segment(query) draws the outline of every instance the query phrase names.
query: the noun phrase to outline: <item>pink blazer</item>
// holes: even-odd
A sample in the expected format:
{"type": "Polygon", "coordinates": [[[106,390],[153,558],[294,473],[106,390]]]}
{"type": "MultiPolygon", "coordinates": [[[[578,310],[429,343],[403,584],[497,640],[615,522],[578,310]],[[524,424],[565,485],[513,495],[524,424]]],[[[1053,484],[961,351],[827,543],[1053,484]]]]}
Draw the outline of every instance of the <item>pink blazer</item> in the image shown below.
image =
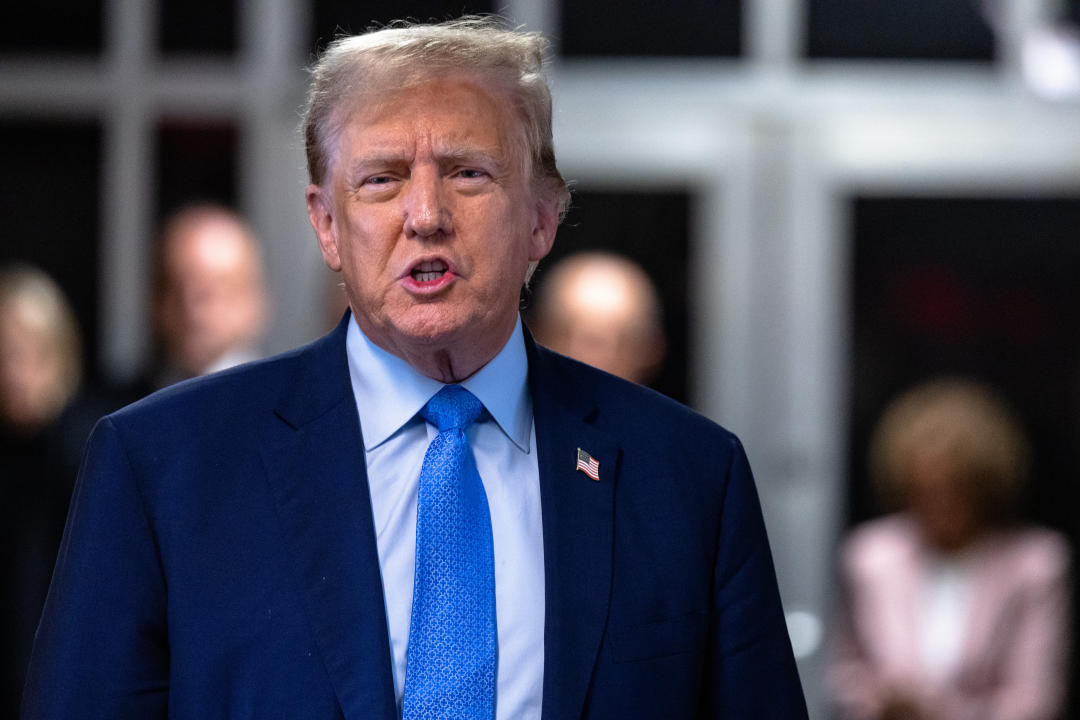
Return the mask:
{"type": "Polygon", "coordinates": [[[1064,705],[1069,647],[1069,550],[1061,535],[1044,529],[1022,528],[999,532],[980,541],[974,552],[973,599],[959,661],[945,682],[931,682],[920,668],[916,608],[928,559],[912,521],[901,514],[869,522],[855,529],[842,548],[840,568],[844,589],[828,676],[829,689],[843,717],[858,720],[877,718],[887,692],[898,689],[917,699],[934,717],[944,720],[1051,720],[1060,716],[1064,705]]]}

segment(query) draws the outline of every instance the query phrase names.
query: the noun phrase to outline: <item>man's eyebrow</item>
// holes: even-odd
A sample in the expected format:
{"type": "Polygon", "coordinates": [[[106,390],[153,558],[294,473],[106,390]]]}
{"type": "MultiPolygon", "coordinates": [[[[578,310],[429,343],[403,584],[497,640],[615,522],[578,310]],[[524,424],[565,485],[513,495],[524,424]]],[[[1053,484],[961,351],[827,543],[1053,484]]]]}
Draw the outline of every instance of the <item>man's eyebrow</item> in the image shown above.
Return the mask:
{"type": "Polygon", "coordinates": [[[436,152],[437,156],[441,159],[459,160],[484,159],[495,160],[499,154],[494,148],[486,148],[480,147],[466,148],[459,147],[443,149],[436,152]]]}
{"type": "Polygon", "coordinates": [[[405,153],[387,152],[376,152],[351,159],[348,165],[349,176],[376,168],[382,168],[407,164],[409,160],[405,153]]]}
{"type": "MultiPolygon", "coordinates": [[[[461,164],[478,164],[492,167],[498,171],[505,171],[507,163],[503,153],[496,147],[451,147],[438,150],[435,153],[437,162],[442,166],[461,164]]],[[[384,151],[379,150],[351,159],[346,166],[345,179],[353,181],[367,173],[407,167],[412,161],[412,157],[409,153],[390,150],[384,151]]]]}
{"type": "Polygon", "coordinates": [[[465,165],[476,164],[490,166],[497,170],[504,170],[506,163],[505,154],[497,148],[477,147],[467,148],[458,147],[442,149],[436,152],[436,156],[440,165],[452,165],[461,164],[465,165]]]}

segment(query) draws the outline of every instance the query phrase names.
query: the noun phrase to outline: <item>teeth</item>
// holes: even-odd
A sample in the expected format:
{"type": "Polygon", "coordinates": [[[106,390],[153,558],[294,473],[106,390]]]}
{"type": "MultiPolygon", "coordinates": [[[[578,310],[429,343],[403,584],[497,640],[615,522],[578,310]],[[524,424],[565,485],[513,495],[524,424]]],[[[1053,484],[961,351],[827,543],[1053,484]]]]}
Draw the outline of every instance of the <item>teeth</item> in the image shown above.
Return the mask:
{"type": "Polygon", "coordinates": [[[446,268],[445,262],[437,261],[423,261],[416,269],[416,271],[423,272],[445,272],[446,268]]]}
{"type": "Polygon", "coordinates": [[[437,260],[422,261],[410,274],[419,282],[430,282],[436,280],[448,271],[448,267],[444,262],[437,260]]]}

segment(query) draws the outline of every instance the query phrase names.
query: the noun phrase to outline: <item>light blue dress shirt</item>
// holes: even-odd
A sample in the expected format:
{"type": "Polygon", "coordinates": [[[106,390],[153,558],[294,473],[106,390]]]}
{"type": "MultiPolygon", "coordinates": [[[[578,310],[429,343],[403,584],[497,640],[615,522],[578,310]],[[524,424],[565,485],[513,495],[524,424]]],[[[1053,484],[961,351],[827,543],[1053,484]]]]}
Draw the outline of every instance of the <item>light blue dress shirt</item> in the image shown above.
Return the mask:
{"type": "MultiPolygon", "coordinates": [[[[539,480],[531,397],[527,383],[528,366],[520,318],[501,353],[462,384],[480,400],[488,412],[467,433],[488,500],[494,542],[498,647],[496,720],[540,720],[544,664],[544,560],[539,480]]],[[[438,431],[417,414],[424,404],[444,386],[367,340],[353,318],[346,339],[350,376],[361,424],[389,631],[396,697],[400,713],[403,692],[414,579],[417,498],[420,470],[427,447],[438,431]]]]}

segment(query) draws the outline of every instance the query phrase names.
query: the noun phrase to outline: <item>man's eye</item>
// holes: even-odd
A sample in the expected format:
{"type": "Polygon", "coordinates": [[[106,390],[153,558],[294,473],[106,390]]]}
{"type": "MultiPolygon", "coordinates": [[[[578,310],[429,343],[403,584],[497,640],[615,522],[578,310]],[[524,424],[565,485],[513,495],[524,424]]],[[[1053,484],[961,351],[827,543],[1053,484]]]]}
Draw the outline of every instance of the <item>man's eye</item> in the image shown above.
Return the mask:
{"type": "Polygon", "coordinates": [[[458,172],[460,177],[468,179],[478,179],[483,177],[487,174],[484,171],[476,169],[463,169],[458,172]]]}
{"type": "Polygon", "coordinates": [[[382,175],[371,177],[365,180],[365,184],[372,185],[384,185],[392,182],[393,178],[389,176],[382,175]]]}

